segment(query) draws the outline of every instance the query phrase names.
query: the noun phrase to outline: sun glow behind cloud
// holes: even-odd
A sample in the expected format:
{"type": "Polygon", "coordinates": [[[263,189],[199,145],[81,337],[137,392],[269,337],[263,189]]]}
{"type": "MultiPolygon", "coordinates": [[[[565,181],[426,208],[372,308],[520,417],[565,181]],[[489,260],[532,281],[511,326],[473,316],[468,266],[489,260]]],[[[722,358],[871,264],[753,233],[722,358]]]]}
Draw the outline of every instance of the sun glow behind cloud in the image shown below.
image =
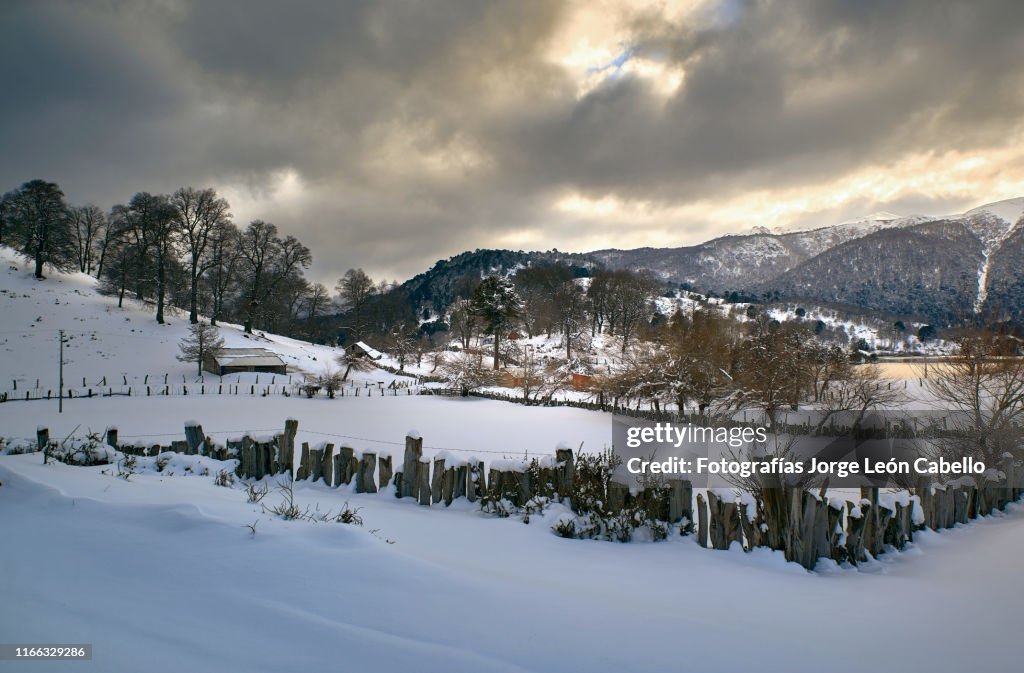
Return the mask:
{"type": "Polygon", "coordinates": [[[660,2],[641,0],[637,2],[626,3],[605,0],[598,2],[581,2],[574,5],[572,13],[551,45],[548,55],[550,61],[563,67],[576,83],[578,98],[582,98],[605,83],[617,78],[633,76],[643,80],[655,91],[667,98],[675,94],[683,83],[685,74],[682,68],[654,55],[637,53],[632,46],[631,18],[640,13],[656,12],[663,20],[679,25],[684,22],[704,22],[707,14],[705,7],[719,3],[698,1],[678,2],[660,2]]]}
{"type": "Polygon", "coordinates": [[[627,237],[616,236],[615,246],[672,245],[697,243],[708,237],[703,233],[708,227],[740,232],[755,226],[783,227],[806,215],[821,214],[820,226],[839,222],[847,208],[866,203],[884,205],[909,197],[922,197],[937,201],[961,201],[966,205],[977,205],[979,193],[991,201],[1019,196],[1024,179],[1024,133],[1000,149],[988,149],[969,152],[923,153],[911,155],[889,164],[863,167],[836,180],[781,189],[750,191],[723,198],[701,199],[679,204],[623,199],[611,194],[592,198],[575,192],[562,195],[551,204],[553,211],[580,221],[617,224],[633,233],[627,237]]]}

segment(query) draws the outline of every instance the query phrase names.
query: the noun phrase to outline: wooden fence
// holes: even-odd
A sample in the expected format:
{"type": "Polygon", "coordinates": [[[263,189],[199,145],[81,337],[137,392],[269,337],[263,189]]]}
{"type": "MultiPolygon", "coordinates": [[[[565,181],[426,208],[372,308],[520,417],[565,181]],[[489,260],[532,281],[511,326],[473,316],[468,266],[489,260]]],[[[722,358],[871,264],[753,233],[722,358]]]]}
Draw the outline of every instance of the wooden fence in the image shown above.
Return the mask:
{"type": "MultiPolygon", "coordinates": [[[[968,476],[942,485],[923,480],[914,490],[880,494],[878,488],[862,487],[859,501],[843,500],[828,494],[827,484],[816,491],[783,484],[780,479],[763,482],[761,491],[738,498],[733,490],[713,489],[694,495],[690,482],[672,478],[655,487],[631,491],[626,485],[609,480],[595,498],[605,504],[601,516],[615,516],[637,502],[653,503],[657,519],[686,533],[695,529],[699,546],[723,551],[738,543],[746,552],[761,546],[783,552],[786,559],[810,570],[823,558],[856,565],[892,549],[902,550],[918,530],[943,530],[1001,510],[1024,495],[1024,482],[1009,463],[1002,472],[983,474],[981,484],[968,476]]],[[[476,457],[464,460],[443,451],[432,457],[424,457],[422,437],[406,436],[401,465],[395,465],[392,456],[369,451],[358,452],[348,445],[302,443],[297,468],[294,461],[298,421],[289,419],[282,433],[256,438],[247,434],[219,445],[195,422],[185,426],[185,439],[166,445],[119,444],[117,429],[107,429],[106,443],[126,454],[154,456],[166,451],[210,456],[220,460],[237,459],[236,475],[251,480],[283,474],[333,487],[354,484],[355,493],[375,493],[393,484],[395,498],[410,498],[422,506],[449,505],[456,499],[503,501],[512,509],[524,508],[536,497],[565,502],[575,492],[576,470],[573,449],[563,448],[537,459],[493,460],[489,466],[476,457]]],[[[36,444],[40,448],[50,445],[48,429],[39,428],[36,444]]]]}
{"type": "MultiPolygon", "coordinates": [[[[127,377],[119,377],[108,385],[106,377],[96,382],[83,381],[83,386],[70,385],[63,388],[63,396],[66,400],[117,397],[219,396],[267,397],[272,396],[305,397],[304,382],[300,379],[291,380],[290,376],[264,376],[264,382],[260,384],[258,376],[253,382],[225,382],[215,379],[208,382],[203,377],[192,381],[171,381],[165,376],[144,377],[142,382],[128,381],[127,377]]],[[[394,382],[388,385],[382,382],[356,381],[347,383],[335,391],[335,397],[393,397],[414,395],[419,393],[418,385],[409,382],[394,382]]],[[[0,392],[0,403],[22,401],[56,400],[61,394],[58,388],[27,387],[22,386],[0,392]]],[[[316,392],[315,397],[325,397],[325,392],[316,392]]]]}

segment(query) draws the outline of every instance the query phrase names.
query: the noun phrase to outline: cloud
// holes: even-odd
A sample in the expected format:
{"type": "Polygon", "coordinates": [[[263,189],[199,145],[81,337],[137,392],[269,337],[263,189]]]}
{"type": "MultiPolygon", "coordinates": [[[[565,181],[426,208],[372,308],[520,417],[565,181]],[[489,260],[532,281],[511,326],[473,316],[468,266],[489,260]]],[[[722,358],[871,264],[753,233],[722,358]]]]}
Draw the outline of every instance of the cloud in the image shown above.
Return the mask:
{"type": "Polygon", "coordinates": [[[1018,68],[1024,5],[984,0],[972,3],[712,0],[674,3],[612,1],[378,2],[153,2],[145,3],[15,2],[0,8],[0,70],[7,94],[0,110],[0,183],[7,189],[35,176],[58,180],[72,201],[112,205],[141,190],[169,192],[181,185],[213,185],[230,199],[239,222],[263,217],[314,248],[314,277],[329,283],[351,266],[362,266],[378,277],[405,278],[463,249],[498,246],[570,250],[692,243],[756,224],[827,224],[865,211],[909,209],[941,213],[1012,195],[1024,176],[1024,159],[1013,148],[1024,136],[1024,73],[1018,68]]]}

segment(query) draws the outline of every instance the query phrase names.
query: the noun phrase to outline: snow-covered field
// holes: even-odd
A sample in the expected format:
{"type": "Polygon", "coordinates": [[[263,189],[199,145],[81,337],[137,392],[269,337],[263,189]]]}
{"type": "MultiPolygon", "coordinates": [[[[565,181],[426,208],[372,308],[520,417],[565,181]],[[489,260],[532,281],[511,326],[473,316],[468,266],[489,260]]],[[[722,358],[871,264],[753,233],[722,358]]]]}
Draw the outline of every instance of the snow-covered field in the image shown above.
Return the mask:
{"type": "Polygon", "coordinates": [[[43,464],[39,454],[0,457],[0,535],[5,542],[2,554],[0,629],[6,642],[67,642],[95,644],[92,663],[34,664],[32,670],[131,671],[573,671],[736,670],[859,671],[877,667],[908,671],[1016,670],[1020,654],[1015,636],[1020,618],[1018,562],[1024,550],[1024,510],[955,530],[920,535],[910,552],[889,555],[863,570],[809,573],[771,553],[715,552],[698,547],[691,536],[657,544],[622,544],[563,540],[548,531],[557,509],[524,525],[517,519],[489,519],[465,502],[446,509],[420,507],[387,494],[363,495],[304,484],[296,487],[296,501],[337,511],[346,501],[359,509],[365,525],[285,522],[261,513],[240,488],[215,487],[211,476],[134,475],[129,482],[95,469],[43,464]]]}
{"type": "MultiPolygon", "coordinates": [[[[430,508],[394,498],[392,487],[373,495],[299,482],[295,502],[325,512],[357,507],[363,526],[280,520],[248,501],[243,485],[215,486],[216,460],[183,456],[174,475],[144,469],[125,481],[110,468],[42,464],[41,454],[0,455],[0,642],[94,644],[93,661],[53,663],[0,662],[0,670],[79,671],[656,671],[861,671],[873,668],[907,671],[1017,670],[1022,653],[1017,643],[1019,560],[1024,554],[1024,508],[939,534],[921,533],[908,550],[853,569],[822,562],[813,574],[767,550],[718,552],[700,548],[692,536],[655,544],[562,540],[549,530],[565,510],[558,504],[529,520],[488,518],[467,501],[430,508]]],[[[73,399],[58,415],[56,401],[0,403],[0,437],[30,438],[44,424],[55,438],[116,424],[123,442],[162,443],[181,438],[184,421],[194,418],[220,442],[243,431],[278,432],[288,417],[300,419],[299,441],[330,441],[398,455],[406,430],[420,431],[427,455],[441,449],[493,458],[552,452],[558,442],[599,450],[611,441],[611,416],[576,409],[527,407],[488,400],[413,396],[318,399],[211,396],[73,399]]],[[[170,325],[158,326],[145,308],[98,296],[84,276],[55,276],[38,283],[8,251],[0,251],[0,389],[56,376],[56,329],[75,336],[67,350],[67,378],[155,375],[193,376],[192,366],[174,360],[187,320],[172,316],[170,325]]],[[[336,351],[268,335],[262,345],[280,353],[296,368],[316,372],[336,351]]],[[[236,327],[223,329],[228,346],[253,345],[236,327]]],[[[272,489],[263,504],[276,504],[282,496],[272,489]]],[[[374,371],[368,379],[390,381],[392,376],[374,371]]]]}

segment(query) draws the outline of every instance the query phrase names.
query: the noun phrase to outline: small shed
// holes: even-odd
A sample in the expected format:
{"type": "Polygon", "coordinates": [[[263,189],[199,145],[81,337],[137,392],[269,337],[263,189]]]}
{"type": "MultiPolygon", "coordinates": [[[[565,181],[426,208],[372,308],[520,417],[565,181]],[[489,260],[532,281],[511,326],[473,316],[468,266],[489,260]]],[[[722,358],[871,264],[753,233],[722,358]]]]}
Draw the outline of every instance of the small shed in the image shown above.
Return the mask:
{"type": "Polygon", "coordinates": [[[264,372],[278,374],[286,374],[286,364],[277,354],[262,348],[225,348],[213,353],[207,353],[204,357],[204,369],[210,372],[221,376],[232,373],[247,372],[264,372]]]}
{"type": "Polygon", "coordinates": [[[364,342],[360,341],[352,345],[350,349],[353,355],[357,357],[364,357],[375,361],[380,360],[384,355],[364,342]]]}
{"type": "Polygon", "coordinates": [[[583,374],[573,373],[571,376],[571,383],[575,391],[586,391],[592,389],[594,381],[593,376],[583,374]]]}

